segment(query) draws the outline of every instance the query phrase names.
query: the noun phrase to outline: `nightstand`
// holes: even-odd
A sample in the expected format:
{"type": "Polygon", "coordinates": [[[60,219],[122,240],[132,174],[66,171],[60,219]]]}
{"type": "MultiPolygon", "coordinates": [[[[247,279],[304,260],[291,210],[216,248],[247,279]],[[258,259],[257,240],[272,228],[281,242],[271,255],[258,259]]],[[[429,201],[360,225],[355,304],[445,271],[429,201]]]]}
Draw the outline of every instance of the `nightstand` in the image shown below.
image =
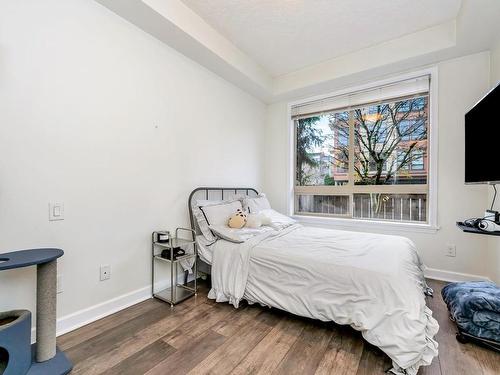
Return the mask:
{"type": "Polygon", "coordinates": [[[175,236],[171,237],[166,243],[158,242],[158,231],[152,232],[152,293],[153,297],[169,303],[172,307],[176,304],[196,294],[197,292],[197,282],[196,278],[197,272],[197,250],[196,243],[193,239],[195,238],[195,234],[193,230],[184,228],[177,228],[175,232],[175,236]],[[181,261],[194,259],[193,269],[194,267],[194,288],[183,283],[178,281],[178,270],[181,261]],[[156,267],[160,266],[165,263],[170,270],[170,283],[168,287],[155,286],[157,282],[156,267]],[[193,251],[192,253],[179,256],[174,256],[174,249],[179,248],[185,248],[192,246],[193,251]],[[184,232],[188,232],[192,239],[180,237],[179,234],[184,232]],[[160,256],[164,250],[168,251],[168,258],[160,256]]]}

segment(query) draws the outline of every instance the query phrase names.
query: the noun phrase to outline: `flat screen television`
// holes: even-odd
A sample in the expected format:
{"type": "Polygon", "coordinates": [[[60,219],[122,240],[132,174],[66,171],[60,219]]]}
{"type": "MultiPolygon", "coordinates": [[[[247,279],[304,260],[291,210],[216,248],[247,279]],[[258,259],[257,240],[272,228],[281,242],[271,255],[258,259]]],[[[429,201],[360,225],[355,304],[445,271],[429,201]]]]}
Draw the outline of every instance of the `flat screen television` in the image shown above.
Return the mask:
{"type": "Polygon", "coordinates": [[[473,107],[465,114],[465,184],[496,183],[500,183],[500,84],[498,84],[473,107]]]}

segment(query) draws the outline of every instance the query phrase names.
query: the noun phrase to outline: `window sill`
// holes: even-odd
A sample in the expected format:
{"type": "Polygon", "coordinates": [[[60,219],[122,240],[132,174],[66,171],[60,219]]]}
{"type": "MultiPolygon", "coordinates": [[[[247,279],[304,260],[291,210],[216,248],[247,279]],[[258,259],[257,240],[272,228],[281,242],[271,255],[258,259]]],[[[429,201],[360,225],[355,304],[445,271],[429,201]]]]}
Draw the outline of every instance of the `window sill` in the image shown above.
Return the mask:
{"type": "Polygon", "coordinates": [[[393,232],[398,231],[416,233],[436,233],[440,228],[434,225],[403,222],[395,222],[373,221],[357,219],[329,217],[322,217],[302,215],[293,215],[292,218],[304,225],[308,225],[326,227],[331,229],[350,230],[368,231],[372,230],[393,232]]]}

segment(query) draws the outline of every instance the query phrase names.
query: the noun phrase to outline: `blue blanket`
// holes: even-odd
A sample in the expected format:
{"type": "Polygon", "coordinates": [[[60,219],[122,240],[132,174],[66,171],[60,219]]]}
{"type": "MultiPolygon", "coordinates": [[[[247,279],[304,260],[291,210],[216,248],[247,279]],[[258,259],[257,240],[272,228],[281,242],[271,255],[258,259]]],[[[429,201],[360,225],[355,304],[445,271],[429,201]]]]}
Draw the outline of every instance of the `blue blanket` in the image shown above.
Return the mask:
{"type": "Polygon", "coordinates": [[[442,290],[442,296],[452,317],[461,331],[477,337],[500,342],[500,288],[495,284],[491,282],[481,281],[471,282],[452,283],[445,286],[442,290]]]}

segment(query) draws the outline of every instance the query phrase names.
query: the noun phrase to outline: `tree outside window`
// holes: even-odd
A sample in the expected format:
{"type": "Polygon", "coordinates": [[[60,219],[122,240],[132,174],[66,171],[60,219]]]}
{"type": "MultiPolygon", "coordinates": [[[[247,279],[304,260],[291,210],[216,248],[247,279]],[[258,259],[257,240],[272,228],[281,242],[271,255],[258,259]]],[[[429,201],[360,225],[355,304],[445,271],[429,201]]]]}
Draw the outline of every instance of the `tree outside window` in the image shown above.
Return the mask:
{"type": "MultiPolygon", "coordinates": [[[[428,111],[428,95],[400,99],[342,110],[296,120],[296,186],[332,186],[332,190],[327,191],[334,196],[347,194],[352,197],[349,201],[356,206],[356,199],[364,202],[357,205],[364,215],[368,215],[372,218],[381,216],[384,209],[384,219],[388,208],[388,202],[392,202],[391,210],[401,210],[400,218],[410,217],[411,220],[426,220],[422,206],[426,206],[428,111]],[[361,191],[355,186],[386,186],[387,194],[378,187],[371,192],[365,188],[361,191]],[[413,207],[412,194],[420,200],[418,204],[419,215],[410,213],[418,206],[413,207]],[[401,195],[402,189],[394,190],[391,186],[409,185],[408,193],[401,195]],[[403,213],[406,209],[407,204],[401,200],[404,195],[409,202],[410,215],[403,213]],[[413,186],[423,185],[417,192],[413,186]],[[399,204],[394,202],[397,195],[399,204]],[[369,203],[365,202],[368,195],[369,203]]],[[[306,191],[324,202],[329,202],[324,195],[316,194],[314,188],[306,191]]],[[[355,207],[351,212],[356,217],[355,207]]],[[[342,199],[345,205],[350,203],[342,199]]]]}

